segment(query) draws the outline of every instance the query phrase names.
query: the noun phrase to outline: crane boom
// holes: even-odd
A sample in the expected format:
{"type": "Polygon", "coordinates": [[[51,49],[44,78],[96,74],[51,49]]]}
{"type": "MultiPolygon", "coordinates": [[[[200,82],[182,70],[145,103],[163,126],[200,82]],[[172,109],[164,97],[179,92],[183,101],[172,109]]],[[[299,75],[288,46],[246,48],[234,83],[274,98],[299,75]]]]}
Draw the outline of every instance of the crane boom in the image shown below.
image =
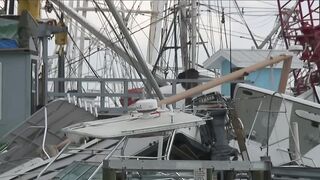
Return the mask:
{"type": "Polygon", "coordinates": [[[300,53],[300,59],[305,62],[308,66],[306,71],[298,70],[294,71],[295,83],[294,89],[297,94],[301,94],[306,90],[320,84],[320,20],[319,5],[319,1],[313,0],[291,0],[285,1],[281,0],[277,0],[278,7],[279,13],[279,17],[282,30],[282,36],[286,45],[287,49],[293,45],[300,45],[303,47],[300,53]],[[315,67],[312,66],[313,63],[315,67]]]}

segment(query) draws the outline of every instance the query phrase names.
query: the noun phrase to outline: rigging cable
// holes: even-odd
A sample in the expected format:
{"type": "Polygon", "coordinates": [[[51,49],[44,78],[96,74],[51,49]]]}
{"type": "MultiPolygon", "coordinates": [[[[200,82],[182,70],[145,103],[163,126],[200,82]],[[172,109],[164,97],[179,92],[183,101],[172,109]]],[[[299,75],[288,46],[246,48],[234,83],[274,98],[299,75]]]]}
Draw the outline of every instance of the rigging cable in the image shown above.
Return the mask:
{"type": "MultiPolygon", "coordinates": [[[[149,41],[150,43],[150,40],[146,33],[142,30],[145,29],[147,27],[148,27],[153,24],[157,23],[172,14],[172,12],[167,14],[165,14],[165,17],[161,17],[161,18],[156,20],[152,22],[148,25],[144,27],[141,27],[140,23],[137,21],[135,17],[132,17],[132,18],[137,24],[137,25],[140,29],[134,32],[129,33],[132,35],[136,32],[137,32],[141,31],[143,34],[149,41]]],[[[152,74],[156,73],[155,72],[155,68],[156,70],[157,65],[159,62],[163,52],[164,52],[164,48],[163,50],[165,44],[166,44],[166,41],[164,45],[163,43],[163,45],[159,51],[157,48],[156,48],[154,43],[151,44],[151,46],[155,49],[158,54],[158,56],[156,60],[155,65],[153,67],[152,74]]],[[[160,14],[164,12],[167,12],[168,9],[165,9],[165,10],[158,12],[160,14]]],[[[139,47],[140,52],[142,52],[140,46],[139,47]]],[[[140,3],[139,7],[139,9],[141,5],[140,3]]],[[[169,38],[167,36],[166,40],[169,38]]],[[[134,35],[133,37],[136,39],[134,35]]]]}
{"type": "MultiPolygon", "coordinates": [[[[143,35],[148,39],[149,39],[145,32],[142,30],[145,29],[147,27],[148,27],[152,24],[158,23],[160,21],[168,16],[172,14],[173,13],[170,13],[164,17],[161,18],[152,22],[146,26],[145,27],[141,27],[140,23],[137,21],[135,17],[132,17],[132,18],[136,23],[138,25],[132,28],[139,27],[140,29],[134,32],[131,32],[130,35],[132,35],[136,33],[137,32],[142,31],[143,35]]],[[[155,46],[153,43],[151,44],[155,50],[159,53],[159,51],[155,46]]],[[[142,52],[141,48],[138,44],[140,52],[142,52]]],[[[167,10],[167,9],[163,11],[158,12],[161,13],[162,13],[167,10]]],[[[129,17],[128,14],[126,18],[128,21],[129,17]]],[[[140,9],[141,5],[140,3],[138,8],[140,9]]],[[[124,6],[127,10],[129,9],[125,6],[124,6]]],[[[135,38],[136,41],[138,42],[136,39],[134,35],[133,38],[135,38]]],[[[133,9],[128,10],[131,11],[133,9]]]]}
{"type": "MultiPolygon", "coordinates": [[[[245,20],[242,13],[241,12],[241,11],[238,4],[236,0],[233,0],[234,3],[238,10],[238,13],[243,22],[247,29],[253,41],[256,48],[258,48],[258,45],[252,32],[245,20]]],[[[230,16],[231,18],[231,13],[230,16]]],[[[230,10],[231,12],[231,9],[230,10]]]]}
{"type": "MultiPolygon", "coordinates": [[[[82,60],[83,59],[79,57],[75,57],[72,59],[68,59],[68,62],[65,64],[68,66],[76,63],[82,60]]],[[[97,53],[98,52],[103,51],[101,50],[98,50],[94,51],[89,54],[88,54],[85,56],[83,57],[88,57],[93,55],[97,53]]],[[[57,67],[53,68],[52,68],[50,72],[53,73],[55,73],[57,71],[57,67]]]]}
{"type": "MultiPolygon", "coordinates": [[[[133,13],[135,14],[131,16],[132,12],[132,10],[134,7],[137,1],[138,0],[135,0],[133,5],[132,6],[131,10],[130,8],[129,11],[129,12],[123,21],[124,21],[125,25],[126,25],[130,35],[136,40],[134,41],[138,42],[135,36],[132,36],[133,35],[129,32],[131,31],[128,25],[129,20],[130,16],[132,17],[133,21],[132,20],[131,22],[131,26],[130,24],[131,28],[133,26],[133,22],[134,20],[136,22],[138,27],[140,28],[140,24],[137,21],[134,16],[137,13],[133,13]]],[[[141,54],[143,54],[142,51],[142,50],[139,44],[137,43],[136,44],[141,54]]],[[[142,2],[138,5],[137,10],[139,10],[142,2]]],[[[142,30],[141,32],[148,38],[144,31],[142,30]]],[[[128,10],[128,8],[125,5],[124,7],[128,10]]],[[[119,3],[124,4],[120,2],[122,2],[122,0],[121,0],[119,3]]]]}
{"type": "MultiPolygon", "coordinates": [[[[89,68],[93,73],[96,78],[100,79],[100,77],[97,73],[93,68],[90,63],[84,55],[83,53],[78,46],[72,36],[70,32],[68,30],[67,33],[74,45],[78,50],[81,55],[89,67],[89,68]]],[[[56,15],[59,19],[60,20],[62,20],[57,11],[54,7],[53,9],[56,15]]],[[[115,105],[118,106],[118,103],[113,99],[112,99],[115,105]]],[[[106,87],[109,89],[111,89],[108,86],[106,87]]],[[[110,93],[107,90],[105,91],[108,93],[110,93]]]]}
{"type": "MultiPolygon", "coordinates": [[[[196,30],[199,36],[199,38],[203,46],[205,53],[206,51],[207,58],[211,57],[210,56],[210,55],[203,39],[200,32],[199,27],[196,27],[196,30]]],[[[198,63],[195,63],[195,65],[201,68],[211,72],[215,74],[217,76],[219,73],[215,70],[217,69],[211,69],[213,70],[206,68],[198,63]]],[[[203,21],[201,17],[199,18],[202,23],[203,23],[203,21]]],[[[187,22],[189,26],[190,24],[191,26],[190,22],[187,22]]],[[[209,37],[208,33],[206,33],[207,37],[209,37]]],[[[199,53],[199,48],[197,48],[198,50],[198,55],[199,53]]],[[[205,32],[207,32],[206,30],[205,32]]]]}
{"type": "MultiPolygon", "coordinates": [[[[220,18],[220,14],[222,14],[224,8],[221,2],[221,12],[219,7],[218,10],[211,7],[205,4],[200,3],[200,5],[208,7],[208,9],[212,10],[218,13],[219,14],[217,20],[218,18],[219,22],[221,22],[221,18],[222,16],[220,18]]],[[[238,23],[243,25],[244,24],[240,21],[234,18],[231,18],[232,20],[238,23]]],[[[230,17],[229,16],[228,14],[230,13],[226,14],[224,12],[224,16],[230,17]]]]}
{"type": "MultiPolygon", "coordinates": [[[[214,52],[215,52],[214,39],[213,31],[209,30],[210,34],[209,34],[207,30],[205,29],[206,36],[208,39],[209,43],[211,46],[211,51],[214,52]]],[[[203,38],[201,36],[201,32],[200,34],[199,29],[197,26],[197,32],[198,30],[199,37],[202,42],[204,46],[204,48],[208,57],[210,56],[208,50],[205,45],[204,42],[203,38]]],[[[202,17],[201,19],[201,15],[199,18],[202,26],[204,27],[204,23],[202,17]]],[[[213,23],[209,23],[209,28],[213,26],[211,24],[213,23]]],[[[200,25],[199,26],[200,28],[200,25]]]]}
{"type": "MultiPolygon", "coordinates": [[[[78,46],[74,39],[73,38],[70,32],[68,30],[67,33],[74,45],[78,50],[80,54],[80,55],[85,61],[89,67],[90,69],[97,78],[99,78],[99,76],[95,71],[85,56],[78,46]]],[[[59,20],[63,21],[61,20],[63,20],[61,16],[60,17],[56,9],[54,7],[53,9],[54,11],[59,20]]]]}
{"type": "MultiPolygon", "coordinates": [[[[131,58],[131,57],[123,41],[122,42],[120,37],[121,36],[119,36],[109,20],[102,9],[101,8],[96,1],[97,0],[92,0],[95,4],[99,10],[105,18],[107,22],[119,40],[119,41],[125,52],[128,56],[130,61],[131,61],[133,67],[134,65],[135,69],[139,69],[136,66],[136,65],[131,58]]],[[[151,92],[153,88],[149,89],[149,85],[148,87],[147,84],[143,78],[142,74],[140,72],[136,71],[138,74],[140,78],[144,83],[145,84],[146,84],[145,88],[147,88],[147,91],[150,96],[152,96],[151,92]]]]}
{"type": "MultiPolygon", "coordinates": [[[[210,35],[207,35],[210,40],[211,50],[213,52],[217,51],[216,50],[215,45],[214,41],[215,43],[214,35],[212,31],[211,30],[210,35]]],[[[213,22],[210,9],[209,9],[207,6],[208,10],[207,16],[209,17],[207,23],[208,21],[209,27],[211,27],[213,26],[212,22],[213,22]]],[[[211,2],[212,1],[208,0],[208,6],[211,6],[211,2]]]]}
{"type": "MultiPolygon", "coordinates": [[[[119,63],[121,64],[116,63],[115,67],[117,68],[118,76],[119,77],[130,77],[129,73],[128,72],[128,68],[130,71],[132,67],[126,67],[126,64],[124,63],[119,63]],[[121,67],[119,71],[119,66],[120,66],[124,67],[122,69],[121,67]],[[126,75],[125,76],[123,71],[125,71],[126,75]],[[120,74],[121,72],[122,76],[120,76],[119,72],[120,74]]],[[[102,27],[101,30],[103,30],[107,33],[104,34],[114,43],[117,43],[117,37],[111,37],[112,31],[107,31],[106,20],[104,20],[102,19],[100,14],[97,13],[97,15],[102,23],[102,27]]],[[[112,53],[112,57],[118,57],[118,54],[111,52],[112,53]]],[[[110,72],[112,71],[114,72],[110,65],[110,72]]],[[[109,18],[112,16],[110,15],[106,16],[109,18]]],[[[91,3],[95,6],[95,5],[92,1],[91,3]]],[[[109,86],[106,86],[110,89],[112,89],[108,87],[109,86]]],[[[106,3],[102,4],[105,5],[105,4],[106,3]]],[[[101,42],[99,41],[98,41],[96,42],[101,42]]],[[[112,58],[113,60],[115,59],[113,58],[112,58]]],[[[121,60],[120,62],[122,62],[121,60]]],[[[114,77],[116,77],[115,75],[114,77]]]]}
{"type": "MultiPolygon", "coordinates": [[[[231,14],[229,14],[229,38],[230,43],[229,47],[230,45],[229,52],[230,72],[231,73],[233,72],[232,57],[232,47],[231,40],[232,42],[231,31],[231,14]]],[[[231,92],[230,96],[233,97],[233,91],[232,86],[230,86],[231,88],[230,87],[231,92]]],[[[231,12],[231,1],[229,1],[229,13],[231,12]]],[[[232,82],[231,83],[232,85],[232,82]]]]}
{"type": "MultiPolygon", "coordinates": [[[[226,29],[225,16],[224,8],[222,7],[221,22],[223,25],[224,31],[225,41],[226,47],[228,50],[229,45],[228,47],[228,42],[226,29]]],[[[231,16],[230,14],[229,16],[231,16]]]]}
{"type": "MultiPolygon", "coordinates": [[[[156,70],[156,66],[157,67],[163,52],[164,52],[165,48],[165,44],[166,45],[169,38],[169,34],[171,31],[173,27],[174,23],[174,21],[172,21],[172,23],[170,25],[169,30],[166,37],[164,42],[157,57],[157,58],[152,70],[152,74],[155,74],[156,70]]],[[[175,14],[174,16],[176,16],[175,14]]]]}

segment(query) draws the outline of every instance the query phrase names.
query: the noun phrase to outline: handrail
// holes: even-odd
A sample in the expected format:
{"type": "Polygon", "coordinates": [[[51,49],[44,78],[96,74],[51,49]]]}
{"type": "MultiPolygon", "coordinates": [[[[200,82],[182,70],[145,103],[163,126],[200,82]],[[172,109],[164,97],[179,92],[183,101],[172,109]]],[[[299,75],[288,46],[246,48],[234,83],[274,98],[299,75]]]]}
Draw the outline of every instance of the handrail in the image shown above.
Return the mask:
{"type": "MultiPolygon", "coordinates": [[[[100,79],[94,78],[48,78],[48,82],[54,85],[53,88],[54,89],[58,89],[54,87],[60,82],[68,83],[69,82],[74,82],[79,83],[76,88],[80,88],[83,83],[96,83],[100,84],[100,87],[96,87],[95,92],[80,92],[82,91],[68,92],[69,95],[79,98],[96,98],[97,101],[91,100],[92,103],[94,101],[94,105],[99,112],[103,112],[107,111],[112,114],[112,112],[117,113],[122,113],[128,111],[128,98],[143,98],[143,94],[135,93],[127,93],[130,88],[129,83],[138,83],[142,81],[139,79],[112,78],[98,78],[100,79]],[[122,107],[105,106],[105,104],[108,100],[108,98],[123,98],[124,102],[124,106],[122,107]],[[107,92],[106,85],[111,84],[121,85],[121,91],[113,92],[107,92]]],[[[176,87],[179,83],[186,82],[193,82],[202,83],[206,82],[210,80],[209,78],[201,78],[199,79],[166,79],[165,82],[172,85],[171,93],[163,94],[167,97],[171,96],[176,94],[176,87]]],[[[61,98],[62,97],[68,97],[66,92],[55,92],[52,90],[48,92],[49,99],[61,98]]]]}

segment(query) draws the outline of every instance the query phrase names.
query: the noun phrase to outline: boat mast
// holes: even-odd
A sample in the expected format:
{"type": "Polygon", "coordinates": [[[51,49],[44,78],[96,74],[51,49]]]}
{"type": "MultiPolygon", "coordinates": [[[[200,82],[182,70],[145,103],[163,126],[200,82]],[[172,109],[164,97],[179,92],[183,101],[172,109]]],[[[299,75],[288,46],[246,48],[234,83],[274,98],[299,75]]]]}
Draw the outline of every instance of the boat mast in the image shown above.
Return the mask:
{"type": "Polygon", "coordinates": [[[196,0],[191,0],[192,2],[191,20],[191,39],[191,67],[189,68],[195,68],[196,60],[196,53],[197,29],[197,4],[196,0]]]}
{"type": "Polygon", "coordinates": [[[105,0],[105,1],[109,8],[111,13],[116,21],[120,29],[127,41],[132,51],[136,57],[139,65],[145,73],[145,75],[149,83],[148,85],[146,82],[145,86],[148,87],[149,85],[150,84],[158,97],[160,100],[164,99],[164,97],[160,90],[158,85],[154,77],[149,70],[147,66],[145,61],[139,51],[131,36],[128,31],[126,26],[125,26],[116,9],[112,1],[105,0]]]}
{"type": "Polygon", "coordinates": [[[182,0],[179,2],[180,14],[180,38],[181,54],[182,64],[183,66],[183,70],[186,70],[190,68],[189,63],[188,51],[187,42],[187,21],[187,12],[186,8],[187,4],[187,0],[182,0]]]}
{"type": "Polygon", "coordinates": [[[197,34],[197,8],[198,10],[197,4],[197,0],[182,0],[179,2],[180,14],[180,36],[181,54],[183,69],[186,70],[191,68],[195,68],[196,62],[196,56],[197,34]],[[187,11],[187,6],[191,5],[191,10],[189,10],[189,13],[187,11]],[[188,40],[189,38],[190,46],[190,50],[188,50],[188,40]],[[189,20],[188,13],[189,15],[190,13],[190,18],[189,20]],[[188,34],[188,29],[189,31],[189,37],[188,34]]]}
{"type": "MultiPolygon", "coordinates": [[[[79,40],[80,38],[79,51],[79,55],[81,55],[81,52],[84,52],[85,33],[85,29],[82,25],[80,31],[80,36],[79,40]]],[[[82,6],[84,9],[82,11],[82,15],[85,19],[87,15],[86,7],[87,8],[88,6],[88,2],[87,0],[83,1],[82,0],[78,0],[77,5],[78,9],[80,6],[80,1],[84,2],[83,3],[82,6]]],[[[85,58],[81,57],[79,62],[78,69],[78,77],[80,78],[82,77],[83,63],[84,59],[85,58]]]]}
{"type": "MultiPolygon", "coordinates": [[[[71,18],[68,21],[68,31],[73,34],[74,37],[78,36],[77,35],[77,21],[75,19],[71,18]]],[[[71,59],[73,59],[73,57],[76,57],[76,54],[73,42],[72,41],[68,41],[67,46],[68,58],[71,59]]],[[[66,75],[70,78],[75,77],[75,72],[72,70],[76,67],[70,63],[70,65],[68,65],[68,75],[66,75]]],[[[69,86],[68,89],[72,90],[76,89],[76,85],[75,82],[69,82],[69,86]]],[[[69,1],[68,4],[69,7],[74,8],[74,1],[69,1]]]]}
{"type": "Polygon", "coordinates": [[[161,33],[158,33],[161,31],[161,27],[162,21],[158,21],[163,18],[164,2],[165,1],[154,0],[150,2],[151,7],[151,11],[154,13],[151,13],[150,24],[149,38],[148,45],[147,55],[146,59],[149,64],[154,65],[156,61],[159,47],[160,37],[161,33]]]}

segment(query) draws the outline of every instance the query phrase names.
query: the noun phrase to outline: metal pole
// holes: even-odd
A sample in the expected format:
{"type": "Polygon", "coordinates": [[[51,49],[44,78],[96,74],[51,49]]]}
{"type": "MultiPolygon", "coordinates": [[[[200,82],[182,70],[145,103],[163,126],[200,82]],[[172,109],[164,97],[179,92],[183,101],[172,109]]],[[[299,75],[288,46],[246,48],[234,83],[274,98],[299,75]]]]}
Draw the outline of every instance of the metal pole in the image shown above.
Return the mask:
{"type": "MultiPolygon", "coordinates": [[[[66,52],[70,52],[68,54],[69,57],[76,57],[75,54],[76,51],[73,50],[75,45],[73,41],[67,41],[66,52]]],[[[77,20],[74,18],[70,18],[69,20],[65,20],[68,22],[68,31],[75,35],[73,29],[78,27],[76,25],[77,20]]],[[[72,64],[68,65],[67,64],[68,73],[68,77],[74,77],[73,72],[74,71],[73,68],[72,64]]],[[[67,86],[68,86],[69,89],[74,89],[74,85],[75,83],[74,81],[70,81],[67,86]]],[[[72,7],[73,8],[74,1],[69,1],[68,3],[68,7],[72,7]]],[[[72,17],[65,9],[64,11],[62,6],[61,11],[67,12],[68,15],[72,17]]],[[[53,3],[55,2],[53,1],[52,1],[53,3]]],[[[59,8],[60,10],[60,5],[59,8]]]]}
{"type": "MultiPolygon", "coordinates": [[[[61,47],[60,51],[59,49],[58,60],[58,78],[65,78],[65,59],[64,57],[65,53],[63,47],[61,47]]],[[[63,93],[64,93],[65,89],[64,84],[66,82],[62,81],[58,81],[58,92],[63,93]]]]}
{"type": "Polygon", "coordinates": [[[298,124],[297,122],[293,122],[291,123],[292,129],[292,135],[294,147],[293,153],[294,151],[294,159],[292,159],[297,161],[301,160],[300,146],[299,135],[299,131],[298,124]]]}
{"type": "MultiPolygon", "coordinates": [[[[85,42],[85,30],[82,26],[81,28],[80,37],[80,43],[79,47],[80,51],[79,55],[82,51],[83,53],[85,42]]],[[[79,60],[78,71],[78,77],[80,78],[82,77],[83,63],[84,59],[82,56],[80,62],[79,60]]],[[[83,8],[82,12],[82,16],[85,17],[87,16],[87,11],[84,9],[88,7],[88,0],[84,0],[83,3],[84,10],[83,8]]],[[[78,2],[77,7],[80,7],[80,2],[78,2]]]]}
{"type": "MultiPolygon", "coordinates": [[[[122,47],[128,55],[129,53],[127,47],[123,41],[123,39],[117,32],[113,26],[114,26],[109,19],[110,18],[106,16],[104,12],[101,11],[101,7],[99,5],[96,1],[97,0],[92,0],[96,6],[101,12],[104,17],[114,33],[119,41],[122,47]]],[[[145,85],[146,91],[150,98],[151,96],[152,98],[152,88],[148,82],[144,79],[139,71],[138,70],[138,74],[144,85],[145,85]]],[[[135,62],[132,61],[134,60],[129,60],[132,62],[132,66],[136,69],[138,69],[138,67],[141,67],[135,62]]]]}
{"type": "Polygon", "coordinates": [[[43,87],[44,85],[43,90],[43,105],[46,105],[48,101],[47,93],[48,91],[48,41],[47,37],[42,37],[42,56],[44,68],[43,73],[44,71],[43,78],[44,80],[43,87]]]}
{"type": "Polygon", "coordinates": [[[132,50],[135,55],[140,66],[144,72],[144,74],[153,88],[160,100],[164,99],[164,97],[162,94],[156,81],[151,73],[148,68],[145,61],[140,53],[140,52],[133,40],[121,18],[118,13],[112,1],[108,0],[105,0],[105,1],[109,8],[114,18],[118,24],[119,27],[121,31],[125,37],[132,50]]]}
{"type": "Polygon", "coordinates": [[[38,174],[37,178],[38,180],[41,176],[51,165],[59,156],[60,158],[60,156],[70,144],[71,142],[70,140],[61,150],[54,158],[50,161],[42,171],[38,174]]]}
{"type": "MultiPolygon", "coordinates": [[[[76,11],[66,5],[60,1],[56,0],[51,0],[51,2],[55,4],[60,10],[65,12],[74,20],[85,28],[99,40],[103,42],[106,46],[116,53],[129,64],[135,67],[137,71],[146,76],[146,72],[150,72],[148,71],[143,70],[141,66],[136,66],[134,65],[138,63],[137,62],[136,58],[131,56],[124,50],[116,44],[110,40],[107,36],[101,33],[99,29],[98,29],[91,23],[83,17],[79,15],[76,11]]],[[[161,77],[156,77],[159,78],[161,81],[161,77]]],[[[69,1],[72,2],[74,1],[69,1]]]]}
{"type": "Polygon", "coordinates": [[[125,149],[127,145],[128,141],[128,138],[126,138],[121,149],[121,156],[125,156],[125,149]]]}
{"type": "MultiPolygon", "coordinates": [[[[104,159],[104,160],[108,160],[110,158],[120,145],[120,144],[128,137],[124,136],[111,151],[104,159]]],[[[96,169],[91,175],[88,179],[88,180],[92,180],[93,178],[96,174],[101,168],[103,165],[103,160],[96,169]]]]}
{"type": "Polygon", "coordinates": [[[42,149],[44,153],[47,157],[49,159],[51,158],[48,153],[47,153],[45,148],[46,140],[47,133],[48,129],[48,119],[47,112],[47,108],[48,107],[44,106],[44,119],[45,123],[43,124],[45,124],[43,138],[42,145],[42,149]]]}
{"type": "Polygon", "coordinates": [[[161,160],[162,158],[163,143],[163,136],[159,136],[158,139],[158,152],[157,157],[158,155],[158,160],[161,160]]]}
{"type": "Polygon", "coordinates": [[[196,29],[197,21],[197,4],[196,0],[192,0],[192,9],[191,26],[192,26],[191,29],[191,68],[195,68],[196,54],[196,49],[197,33],[196,29]]]}
{"type": "Polygon", "coordinates": [[[152,1],[150,2],[151,4],[152,12],[154,12],[155,13],[151,13],[150,22],[151,23],[149,33],[149,39],[148,44],[147,57],[146,59],[149,64],[154,64],[156,59],[158,50],[156,49],[159,47],[160,37],[161,33],[159,32],[161,29],[162,21],[158,21],[163,17],[164,1],[152,1]]]}
{"type": "Polygon", "coordinates": [[[179,72],[178,69],[178,50],[177,35],[177,25],[176,16],[177,18],[176,9],[177,8],[175,5],[173,9],[174,13],[173,21],[174,25],[174,50],[175,50],[174,59],[175,67],[174,66],[175,73],[175,77],[174,75],[175,79],[177,77],[179,72]]]}
{"type": "Polygon", "coordinates": [[[186,70],[190,68],[189,63],[188,53],[187,36],[187,28],[188,30],[187,21],[187,13],[186,8],[187,4],[186,0],[181,0],[180,2],[179,0],[180,18],[180,38],[181,56],[182,62],[184,70],[186,70]]]}
{"type": "Polygon", "coordinates": [[[169,160],[170,159],[170,155],[171,153],[172,147],[176,133],[176,130],[174,130],[171,136],[170,141],[169,140],[167,144],[170,144],[166,147],[169,147],[167,148],[168,150],[166,154],[166,160],[169,160]]]}

